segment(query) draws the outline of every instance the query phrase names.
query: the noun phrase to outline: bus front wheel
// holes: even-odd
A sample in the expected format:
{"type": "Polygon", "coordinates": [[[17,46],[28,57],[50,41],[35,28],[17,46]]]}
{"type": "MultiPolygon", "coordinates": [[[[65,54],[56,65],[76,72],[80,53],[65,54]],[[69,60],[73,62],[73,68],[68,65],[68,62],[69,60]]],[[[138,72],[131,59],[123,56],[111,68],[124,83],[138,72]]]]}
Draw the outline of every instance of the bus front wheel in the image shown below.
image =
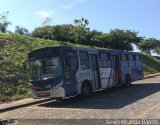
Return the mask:
{"type": "Polygon", "coordinates": [[[85,83],[82,85],[81,92],[81,96],[85,98],[85,97],[89,97],[90,96],[92,92],[92,88],[90,84],[89,83],[85,83]]]}

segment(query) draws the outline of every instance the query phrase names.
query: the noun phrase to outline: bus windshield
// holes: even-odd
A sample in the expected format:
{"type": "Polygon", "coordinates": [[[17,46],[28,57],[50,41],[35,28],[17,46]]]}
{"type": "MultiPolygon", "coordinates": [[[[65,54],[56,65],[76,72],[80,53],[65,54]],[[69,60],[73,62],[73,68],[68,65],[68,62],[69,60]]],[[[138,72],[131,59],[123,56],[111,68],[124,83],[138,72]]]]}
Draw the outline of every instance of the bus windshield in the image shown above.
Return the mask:
{"type": "Polygon", "coordinates": [[[62,75],[62,68],[61,61],[60,57],[57,56],[55,57],[43,59],[31,60],[30,63],[30,80],[32,81],[43,80],[52,79],[56,79],[62,75]]]}

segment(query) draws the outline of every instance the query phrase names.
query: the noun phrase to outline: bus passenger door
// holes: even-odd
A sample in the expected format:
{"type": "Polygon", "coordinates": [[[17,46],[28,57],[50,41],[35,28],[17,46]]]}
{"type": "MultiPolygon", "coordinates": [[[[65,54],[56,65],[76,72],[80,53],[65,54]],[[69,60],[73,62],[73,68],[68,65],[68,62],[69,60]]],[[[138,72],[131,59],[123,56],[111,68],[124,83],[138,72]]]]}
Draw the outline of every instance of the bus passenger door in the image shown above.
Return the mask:
{"type": "Polygon", "coordinates": [[[97,54],[90,54],[90,61],[92,72],[93,84],[94,82],[95,89],[100,89],[101,87],[100,75],[100,71],[98,63],[98,58],[97,54]]]}
{"type": "Polygon", "coordinates": [[[121,70],[120,59],[119,55],[114,55],[110,58],[112,58],[112,62],[113,74],[114,78],[113,76],[114,80],[114,85],[120,85],[122,83],[122,79],[121,70]]]}

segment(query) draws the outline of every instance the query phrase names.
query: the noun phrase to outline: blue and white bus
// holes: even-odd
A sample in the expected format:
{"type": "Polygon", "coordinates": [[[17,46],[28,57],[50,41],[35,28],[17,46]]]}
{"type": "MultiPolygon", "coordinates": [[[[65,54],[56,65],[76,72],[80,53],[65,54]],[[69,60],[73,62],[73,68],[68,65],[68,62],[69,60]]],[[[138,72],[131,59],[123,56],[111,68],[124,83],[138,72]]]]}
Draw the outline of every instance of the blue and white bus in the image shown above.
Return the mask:
{"type": "Polygon", "coordinates": [[[35,50],[29,53],[28,57],[29,61],[30,73],[30,78],[29,83],[33,97],[38,98],[53,98],[51,97],[58,98],[62,98],[79,95],[87,96],[91,94],[93,91],[101,89],[111,88],[117,86],[126,86],[126,87],[130,86],[132,81],[138,80],[143,78],[143,73],[142,54],[135,52],[129,52],[117,50],[107,50],[92,48],[82,48],[62,46],[58,46],[56,47],[47,47],[35,50]]]}

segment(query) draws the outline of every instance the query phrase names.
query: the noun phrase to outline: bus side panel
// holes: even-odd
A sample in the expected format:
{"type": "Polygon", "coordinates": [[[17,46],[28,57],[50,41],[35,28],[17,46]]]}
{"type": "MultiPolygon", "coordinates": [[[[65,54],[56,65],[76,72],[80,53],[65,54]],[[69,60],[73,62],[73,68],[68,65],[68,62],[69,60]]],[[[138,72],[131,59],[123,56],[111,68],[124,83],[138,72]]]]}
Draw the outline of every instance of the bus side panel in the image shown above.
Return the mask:
{"type": "Polygon", "coordinates": [[[111,73],[111,68],[102,68],[101,67],[100,72],[101,76],[100,74],[101,80],[101,88],[107,88],[109,85],[109,80],[111,76],[110,77],[111,73]]]}
{"type": "Polygon", "coordinates": [[[132,74],[133,78],[132,81],[138,80],[143,78],[143,67],[139,66],[133,66],[132,69],[132,74]]]}
{"type": "Polygon", "coordinates": [[[63,86],[65,90],[65,93],[66,97],[77,95],[77,83],[76,85],[77,81],[76,78],[76,74],[75,74],[68,79],[64,81],[64,86],[63,86]]]}

